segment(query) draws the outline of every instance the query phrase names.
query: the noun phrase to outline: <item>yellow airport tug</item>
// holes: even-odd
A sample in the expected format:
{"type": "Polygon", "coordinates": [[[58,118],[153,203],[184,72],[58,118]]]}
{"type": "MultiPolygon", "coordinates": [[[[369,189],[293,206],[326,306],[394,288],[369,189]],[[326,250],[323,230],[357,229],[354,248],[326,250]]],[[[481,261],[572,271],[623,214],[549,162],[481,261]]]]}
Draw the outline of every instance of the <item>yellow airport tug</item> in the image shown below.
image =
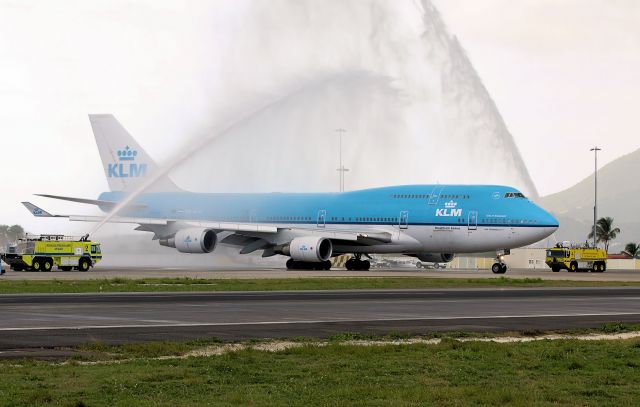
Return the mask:
{"type": "Polygon", "coordinates": [[[81,271],[87,271],[101,260],[102,256],[100,244],[89,240],[89,235],[78,237],[59,235],[40,235],[38,236],[29,236],[23,239],[19,239],[18,243],[7,252],[0,254],[1,259],[15,271],[51,271],[54,266],[63,271],[69,271],[73,269],[81,271]]]}
{"type": "Polygon", "coordinates": [[[551,268],[553,272],[559,272],[562,268],[570,272],[584,271],[603,272],[607,269],[607,255],[606,251],[601,249],[583,246],[574,246],[564,243],[558,243],[555,248],[547,249],[546,254],[546,264],[551,268]]]}

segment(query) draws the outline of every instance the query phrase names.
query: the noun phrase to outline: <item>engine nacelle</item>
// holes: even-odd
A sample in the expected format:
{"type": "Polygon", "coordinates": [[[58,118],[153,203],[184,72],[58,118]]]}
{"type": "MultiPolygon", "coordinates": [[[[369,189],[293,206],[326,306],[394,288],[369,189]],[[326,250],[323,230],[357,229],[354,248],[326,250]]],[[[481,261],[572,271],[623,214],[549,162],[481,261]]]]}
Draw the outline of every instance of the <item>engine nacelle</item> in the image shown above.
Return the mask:
{"type": "Polygon", "coordinates": [[[215,248],[217,244],[217,236],[214,230],[201,228],[186,228],[178,231],[173,237],[166,239],[162,239],[159,241],[160,245],[175,248],[180,252],[185,253],[211,253],[215,248]]]}
{"type": "Polygon", "coordinates": [[[295,238],[288,244],[282,247],[282,254],[290,256],[293,259],[298,261],[313,262],[321,262],[329,260],[331,257],[333,248],[330,240],[323,237],[318,237],[310,236],[308,237],[301,237],[295,238]]]}
{"type": "Polygon", "coordinates": [[[454,258],[456,254],[448,253],[420,253],[415,256],[422,262],[443,263],[447,263],[451,262],[454,258]]]}

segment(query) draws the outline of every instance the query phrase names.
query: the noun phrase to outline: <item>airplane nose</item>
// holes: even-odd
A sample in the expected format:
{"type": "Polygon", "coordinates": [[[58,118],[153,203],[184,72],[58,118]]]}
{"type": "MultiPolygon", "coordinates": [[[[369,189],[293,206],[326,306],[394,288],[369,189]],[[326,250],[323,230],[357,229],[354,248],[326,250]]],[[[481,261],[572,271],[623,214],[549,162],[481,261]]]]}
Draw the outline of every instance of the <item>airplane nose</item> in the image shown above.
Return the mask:
{"type": "Polygon", "coordinates": [[[549,235],[555,232],[559,227],[559,221],[551,214],[544,209],[540,209],[541,215],[540,213],[539,222],[546,227],[545,228],[549,233],[549,235]]]}

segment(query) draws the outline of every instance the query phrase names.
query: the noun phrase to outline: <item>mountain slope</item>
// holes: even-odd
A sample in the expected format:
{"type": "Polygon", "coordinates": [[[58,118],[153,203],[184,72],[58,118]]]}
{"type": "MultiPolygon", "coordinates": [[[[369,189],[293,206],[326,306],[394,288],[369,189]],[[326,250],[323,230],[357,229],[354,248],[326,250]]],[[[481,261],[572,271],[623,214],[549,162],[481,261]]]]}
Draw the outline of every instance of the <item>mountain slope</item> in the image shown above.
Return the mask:
{"type": "MultiPolygon", "coordinates": [[[[608,216],[614,218],[616,224],[623,231],[617,241],[632,242],[640,241],[640,200],[640,184],[637,179],[640,172],[640,149],[621,157],[601,168],[598,172],[598,217],[608,216]]],[[[540,205],[558,217],[561,226],[556,236],[558,240],[569,240],[580,241],[585,240],[593,221],[594,179],[593,174],[574,186],[558,193],[544,197],[539,200],[540,205]]],[[[565,171],[561,169],[559,176],[565,171]]]]}

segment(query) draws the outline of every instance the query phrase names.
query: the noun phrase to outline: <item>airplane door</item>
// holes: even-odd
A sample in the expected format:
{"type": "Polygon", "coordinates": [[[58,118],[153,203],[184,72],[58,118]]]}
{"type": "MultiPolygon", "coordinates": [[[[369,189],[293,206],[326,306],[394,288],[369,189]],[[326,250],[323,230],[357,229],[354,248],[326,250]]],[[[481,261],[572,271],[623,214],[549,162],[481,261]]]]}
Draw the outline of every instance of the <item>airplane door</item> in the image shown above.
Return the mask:
{"type": "Polygon", "coordinates": [[[317,220],[317,227],[322,228],[326,227],[325,226],[326,220],[326,210],[319,210],[317,220]]]}
{"type": "Polygon", "coordinates": [[[409,212],[407,211],[402,211],[400,212],[399,221],[399,228],[402,229],[407,229],[408,227],[408,216],[409,212]]]}
{"type": "Polygon", "coordinates": [[[476,211],[469,211],[468,218],[468,230],[477,230],[477,222],[478,212],[476,211]]]}
{"type": "Polygon", "coordinates": [[[428,204],[429,205],[435,205],[437,204],[441,194],[444,187],[442,186],[435,186],[432,191],[429,197],[428,204]]]}

